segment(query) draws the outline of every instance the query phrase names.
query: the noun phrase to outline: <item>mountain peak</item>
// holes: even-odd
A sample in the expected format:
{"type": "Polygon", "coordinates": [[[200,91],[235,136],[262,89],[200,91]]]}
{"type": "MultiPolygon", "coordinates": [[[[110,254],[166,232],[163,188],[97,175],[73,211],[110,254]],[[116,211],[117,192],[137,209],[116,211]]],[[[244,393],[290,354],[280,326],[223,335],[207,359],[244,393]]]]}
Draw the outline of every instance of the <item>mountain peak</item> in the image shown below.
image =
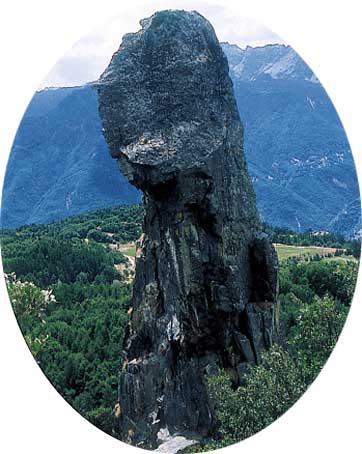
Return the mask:
{"type": "Polygon", "coordinates": [[[253,47],[248,45],[243,49],[234,44],[225,42],[221,43],[223,50],[227,57],[229,62],[230,74],[236,81],[247,82],[269,79],[296,80],[302,80],[318,84],[318,80],[312,71],[295,51],[290,46],[281,43],[269,44],[263,46],[253,47]]]}

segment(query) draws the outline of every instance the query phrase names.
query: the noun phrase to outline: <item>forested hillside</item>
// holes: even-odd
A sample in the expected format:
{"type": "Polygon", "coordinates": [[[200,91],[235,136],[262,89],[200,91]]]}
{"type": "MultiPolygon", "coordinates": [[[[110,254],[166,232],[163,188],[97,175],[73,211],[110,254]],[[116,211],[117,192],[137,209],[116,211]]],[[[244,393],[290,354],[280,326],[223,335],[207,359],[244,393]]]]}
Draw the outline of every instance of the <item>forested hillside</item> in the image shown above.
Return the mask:
{"type": "Polygon", "coordinates": [[[137,239],[141,232],[142,208],[138,206],[125,206],[120,208],[96,211],[51,224],[25,226],[17,230],[5,230],[1,231],[3,265],[7,280],[10,298],[21,329],[30,348],[40,366],[58,391],[72,406],[93,423],[111,434],[112,428],[112,411],[117,395],[118,372],[120,365],[121,344],[125,327],[129,319],[129,309],[132,288],[128,278],[133,272],[132,265],[126,255],[121,252],[122,246],[137,239]]]}
{"type": "Polygon", "coordinates": [[[324,89],[312,71],[291,47],[278,44],[242,49],[224,42],[223,49],[228,58],[240,115],[245,131],[245,153],[257,196],[259,210],[266,222],[303,231],[308,228],[352,234],[359,229],[361,214],[357,180],[352,155],[345,132],[332,103],[324,89]]]}
{"type": "Polygon", "coordinates": [[[110,156],[101,129],[96,91],[90,86],[46,90],[35,94],[19,126],[8,163],[2,196],[1,223],[3,227],[15,227],[23,224],[44,223],[100,208],[139,202],[141,198],[140,192],[127,183],[124,177],[119,171],[116,163],[110,156]]]}
{"type": "MultiPolygon", "coordinates": [[[[11,302],[26,341],[37,362],[62,396],[87,419],[106,432],[114,435],[114,405],[117,399],[118,372],[121,367],[122,339],[132,310],[130,306],[132,287],[132,258],[135,254],[135,243],[140,236],[143,210],[140,205],[100,210],[49,224],[25,226],[16,230],[1,231],[3,263],[11,302]]],[[[343,237],[311,232],[300,234],[292,231],[268,227],[269,236],[279,245],[295,248],[294,252],[286,256],[280,255],[280,303],[277,315],[279,322],[279,342],[264,354],[263,363],[249,366],[244,385],[236,390],[229,372],[220,370],[209,383],[210,395],[214,403],[218,420],[218,430],[213,440],[206,440],[196,449],[205,450],[230,444],[251,435],[267,425],[283,413],[299,398],[316,376],[331,352],[345,321],[352,298],[357,274],[360,246],[358,242],[345,241],[343,237]],[[297,255],[298,248],[310,247],[309,253],[297,255]]]]}

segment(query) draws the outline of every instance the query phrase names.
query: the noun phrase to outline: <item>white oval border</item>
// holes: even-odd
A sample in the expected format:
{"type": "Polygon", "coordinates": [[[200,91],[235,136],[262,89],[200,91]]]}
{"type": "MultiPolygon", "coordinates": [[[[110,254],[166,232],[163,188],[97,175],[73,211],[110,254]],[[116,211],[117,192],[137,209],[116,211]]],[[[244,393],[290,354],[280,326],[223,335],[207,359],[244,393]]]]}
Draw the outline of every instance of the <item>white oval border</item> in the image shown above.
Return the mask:
{"type": "MultiPolygon", "coordinates": [[[[25,344],[9,304],[3,280],[1,278],[0,330],[1,365],[0,384],[0,447],[7,453],[24,452],[41,454],[98,453],[140,452],[134,448],[124,445],[95,429],[62,400],[36,365],[25,344]]],[[[360,179],[362,162],[360,151],[362,144],[362,133],[360,107],[362,103],[360,49],[362,38],[359,2],[351,0],[322,2],[307,0],[295,2],[280,0],[253,0],[237,1],[218,0],[208,2],[228,6],[241,16],[254,17],[285,39],[311,66],[328,92],[344,124],[351,145],[360,179]]],[[[27,2],[15,0],[0,4],[0,35],[2,63],[0,73],[0,108],[1,142],[0,177],[2,183],[8,156],[17,127],[29,101],[40,82],[59,57],[77,40],[98,24],[121,12],[127,5],[120,5],[120,0],[95,1],[91,0],[34,0],[27,2]]],[[[354,302],[344,331],[331,359],[311,388],[291,410],[270,427],[243,443],[227,448],[224,452],[252,454],[269,452],[281,454],[319,452],[356,454],[361,452],[360,423],[362,369],[360,363],[360,349],[362,337],[361,276],[359,276],[354,302]]],[[[153,2],[155,9],[182,7],[183,2],[176,1],[153,2]]]]}

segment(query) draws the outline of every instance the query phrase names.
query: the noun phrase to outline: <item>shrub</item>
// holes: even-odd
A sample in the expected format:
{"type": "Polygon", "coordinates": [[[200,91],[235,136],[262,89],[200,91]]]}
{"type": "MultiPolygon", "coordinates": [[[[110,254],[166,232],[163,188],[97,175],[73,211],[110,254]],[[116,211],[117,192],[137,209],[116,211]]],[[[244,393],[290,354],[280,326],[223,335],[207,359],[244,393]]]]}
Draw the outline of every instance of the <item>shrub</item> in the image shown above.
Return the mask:
{"type": "Polygon", "coordinates": [[[304,383],[308,385],[314,380],[324,365],[333,349],[337,341],[347,316],[348,310],[344,305],[338,305],[331,297],[325,297],[322,299],[316,297],[313,303],[301,305],[300,312],[297,322],[292,331],[293,335],[289,341],[289,344],[304,383]]]}
{"type": "Polygon", "coordinates": [[[274,345],[270,350],[262,355],[262,364],[250,367],[249,372],[245,377],[245,385],[234,390],[228,377],[223,370],[218,375],[211,377],[208,382],[211,400],[215,403],[215,410],[218,423],[218,434],[222,446],[240,441],[254,434],[267,426],[289,409],[301,395],[305,389],[298,370],[291,356],[280,345],[274,345]]]}

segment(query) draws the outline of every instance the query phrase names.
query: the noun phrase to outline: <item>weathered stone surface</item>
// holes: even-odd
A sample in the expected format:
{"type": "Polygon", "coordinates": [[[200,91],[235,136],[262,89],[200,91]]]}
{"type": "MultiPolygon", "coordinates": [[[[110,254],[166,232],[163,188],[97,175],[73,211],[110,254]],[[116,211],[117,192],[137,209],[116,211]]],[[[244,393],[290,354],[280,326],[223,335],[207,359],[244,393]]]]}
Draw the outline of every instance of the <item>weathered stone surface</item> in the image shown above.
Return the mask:
{"type": "Polygon", "coordinates": [[[182,453],[186,448],[195,445],[199,443],[195,440],[190,440],[183,436],[176,435],[171,437],[167,429],[161,429],[157,435],[160,444],[157,449],[154,450],[157,452],[161,452],[171,454],[182,453]]]}
{"type": "Polygon", "coordinates": [[[198,12],[162,11],[141,22],[142,30],[125,36],[119,49],[114,55],[109,66],[96,84],[99,94],[99,107],[106,139],[110,149],[129,181],[143,191],[145,208],[144,235],[137,253],[132,318],[124,340],[124,361],[119,384],[119,428],[121,439],[143,447],[156,447],[159,430],[167,429],[172,436],[181,435],[196,438],[211,435],[214,428],[213,403],[208,400],[205,383],[208,374],[223,366],[238,383],[247,362],[259,362],[261,350],[270,346],[273,336],[273,317],[277,286],[277,261],[274,249],[261,229],[255,205],[255,198],[243,156],[243,132],[234,97],[227,62],[211,25],[198,12]]]}
{"type": "Polygon", "coordinates": [[[156,449],[154,450],[157,452],[161,452],[169,454],[175,454],[183,451],[187,448],[196,444],[198,443],[194,440],[190,440],[182,436],[175,436],[164,442],[156,449]]]}

